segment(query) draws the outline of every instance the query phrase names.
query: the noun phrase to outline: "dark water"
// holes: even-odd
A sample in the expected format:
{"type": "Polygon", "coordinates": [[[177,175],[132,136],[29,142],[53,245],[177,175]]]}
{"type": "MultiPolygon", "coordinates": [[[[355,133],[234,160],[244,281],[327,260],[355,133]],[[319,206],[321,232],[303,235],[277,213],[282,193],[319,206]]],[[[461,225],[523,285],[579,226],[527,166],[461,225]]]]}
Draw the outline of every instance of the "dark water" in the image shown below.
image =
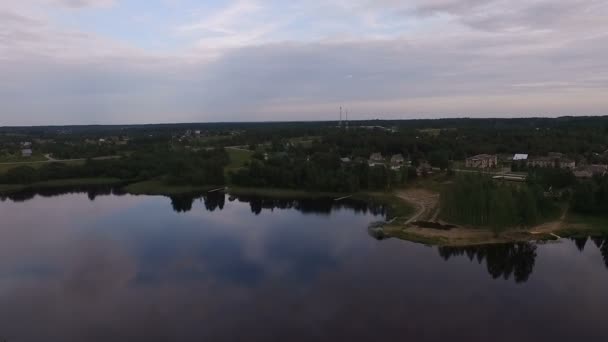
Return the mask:
{"type": "Polygon", "coordinates": [[[378,241],[367,234],[368,223],[383,219],[384,209],[355,202],[265,200],[257,198],[229,198],[219,193],[196,199],[185,197],[170,198],[122,195],[106,188],[82,193],[19,194],[0,203],[0,340],[15,341],[457,341],[608,341],[608,327],[605,323],[608,311],[608,243],[605,239],[566,241],[548,244],[520,244],[470,248],[432,248],[393,239],[378,241]]]}

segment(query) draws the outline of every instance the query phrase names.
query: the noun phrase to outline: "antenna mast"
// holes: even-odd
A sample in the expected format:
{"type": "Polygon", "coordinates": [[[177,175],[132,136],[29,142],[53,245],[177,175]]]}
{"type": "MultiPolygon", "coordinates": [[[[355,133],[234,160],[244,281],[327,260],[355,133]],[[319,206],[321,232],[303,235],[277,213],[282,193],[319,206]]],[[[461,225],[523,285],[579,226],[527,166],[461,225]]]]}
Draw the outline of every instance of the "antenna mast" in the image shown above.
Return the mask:
{"type": "Polygon", "coordinates": [[[348,109],[346,109],[346,124],[345,126],[347,130],[349,125],[348,116],[348,109]]]}

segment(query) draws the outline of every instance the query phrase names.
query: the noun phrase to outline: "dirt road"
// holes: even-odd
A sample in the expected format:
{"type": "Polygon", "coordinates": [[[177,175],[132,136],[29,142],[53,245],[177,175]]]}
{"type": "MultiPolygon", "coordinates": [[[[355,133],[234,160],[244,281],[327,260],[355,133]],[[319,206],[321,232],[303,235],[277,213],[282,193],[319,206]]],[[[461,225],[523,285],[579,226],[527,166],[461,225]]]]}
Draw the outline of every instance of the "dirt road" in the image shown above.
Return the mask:
{"type": "Polygon", "coordinates": [[[413,222],[423,220],[436,220],[439,210],[439,194],[423,189],[408,189],[397,193],[397,196],[402,199],[415,206],[417,209],[416,213],[409,219],[405,223],[406,226],[413,222]]]}

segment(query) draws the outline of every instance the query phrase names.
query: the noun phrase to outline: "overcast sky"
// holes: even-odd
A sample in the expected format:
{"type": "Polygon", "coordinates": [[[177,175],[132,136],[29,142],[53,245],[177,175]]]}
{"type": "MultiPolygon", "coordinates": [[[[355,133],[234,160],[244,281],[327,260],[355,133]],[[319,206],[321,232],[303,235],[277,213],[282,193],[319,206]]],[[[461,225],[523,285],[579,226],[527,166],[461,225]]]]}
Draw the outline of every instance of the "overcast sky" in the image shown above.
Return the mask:
{"type": "Polygon", "coordinates": [[[583,115],[608,114],[608,0],[166,0],[0,0],[0,125],[80,124],[337,119],[339,105],[348,107],[352,119],[383,118],[492,117],[583,115]]]}

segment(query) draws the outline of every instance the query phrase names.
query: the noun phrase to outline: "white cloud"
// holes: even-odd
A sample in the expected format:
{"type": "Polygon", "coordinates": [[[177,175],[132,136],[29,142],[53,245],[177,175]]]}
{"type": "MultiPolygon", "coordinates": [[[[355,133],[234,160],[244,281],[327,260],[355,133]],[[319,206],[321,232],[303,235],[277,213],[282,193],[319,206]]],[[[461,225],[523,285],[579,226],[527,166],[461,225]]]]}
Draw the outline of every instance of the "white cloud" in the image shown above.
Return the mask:
{"type": "MultiPolygon", "coordinates": [[[[422,115],[444,116],[473,115],[599,114],[608,104],[603,95],[608,89],[608,43],[607,2],[597,0],[550,1],[546,0],[436,0],[432,1],[360,0],[313,1],[287,5],[283,2],[245,0],[230,2],[213,11],[195,11],[195,16],[183,16],[166,27],[166,36],[157,36],[157,40],[181,39],[188,42],[186,48],[152,53],[92,31],[66,25],[50,11],[35,5],[45,0],[24,0],[18,3],[0,3],[0,100],[3,104],[2,124],[37,123],[141,122],[250,120],[327,118],[339,104],[349,104],[354,116],[367,117],[383,114],[395,117],[422,115]]],[[[104,0],[61,4],[97,7],[113,4],[104,0]]],[[[72,16],[78,12],[60,9],[72,16]]]]}
{"type": "Polygon", "coordinates": [[[82,8],[103,7],[110,7],[116,4],[116,0],[45,0],[51,4],[58,5],[64,7],[80,9],[82,8]]]}

